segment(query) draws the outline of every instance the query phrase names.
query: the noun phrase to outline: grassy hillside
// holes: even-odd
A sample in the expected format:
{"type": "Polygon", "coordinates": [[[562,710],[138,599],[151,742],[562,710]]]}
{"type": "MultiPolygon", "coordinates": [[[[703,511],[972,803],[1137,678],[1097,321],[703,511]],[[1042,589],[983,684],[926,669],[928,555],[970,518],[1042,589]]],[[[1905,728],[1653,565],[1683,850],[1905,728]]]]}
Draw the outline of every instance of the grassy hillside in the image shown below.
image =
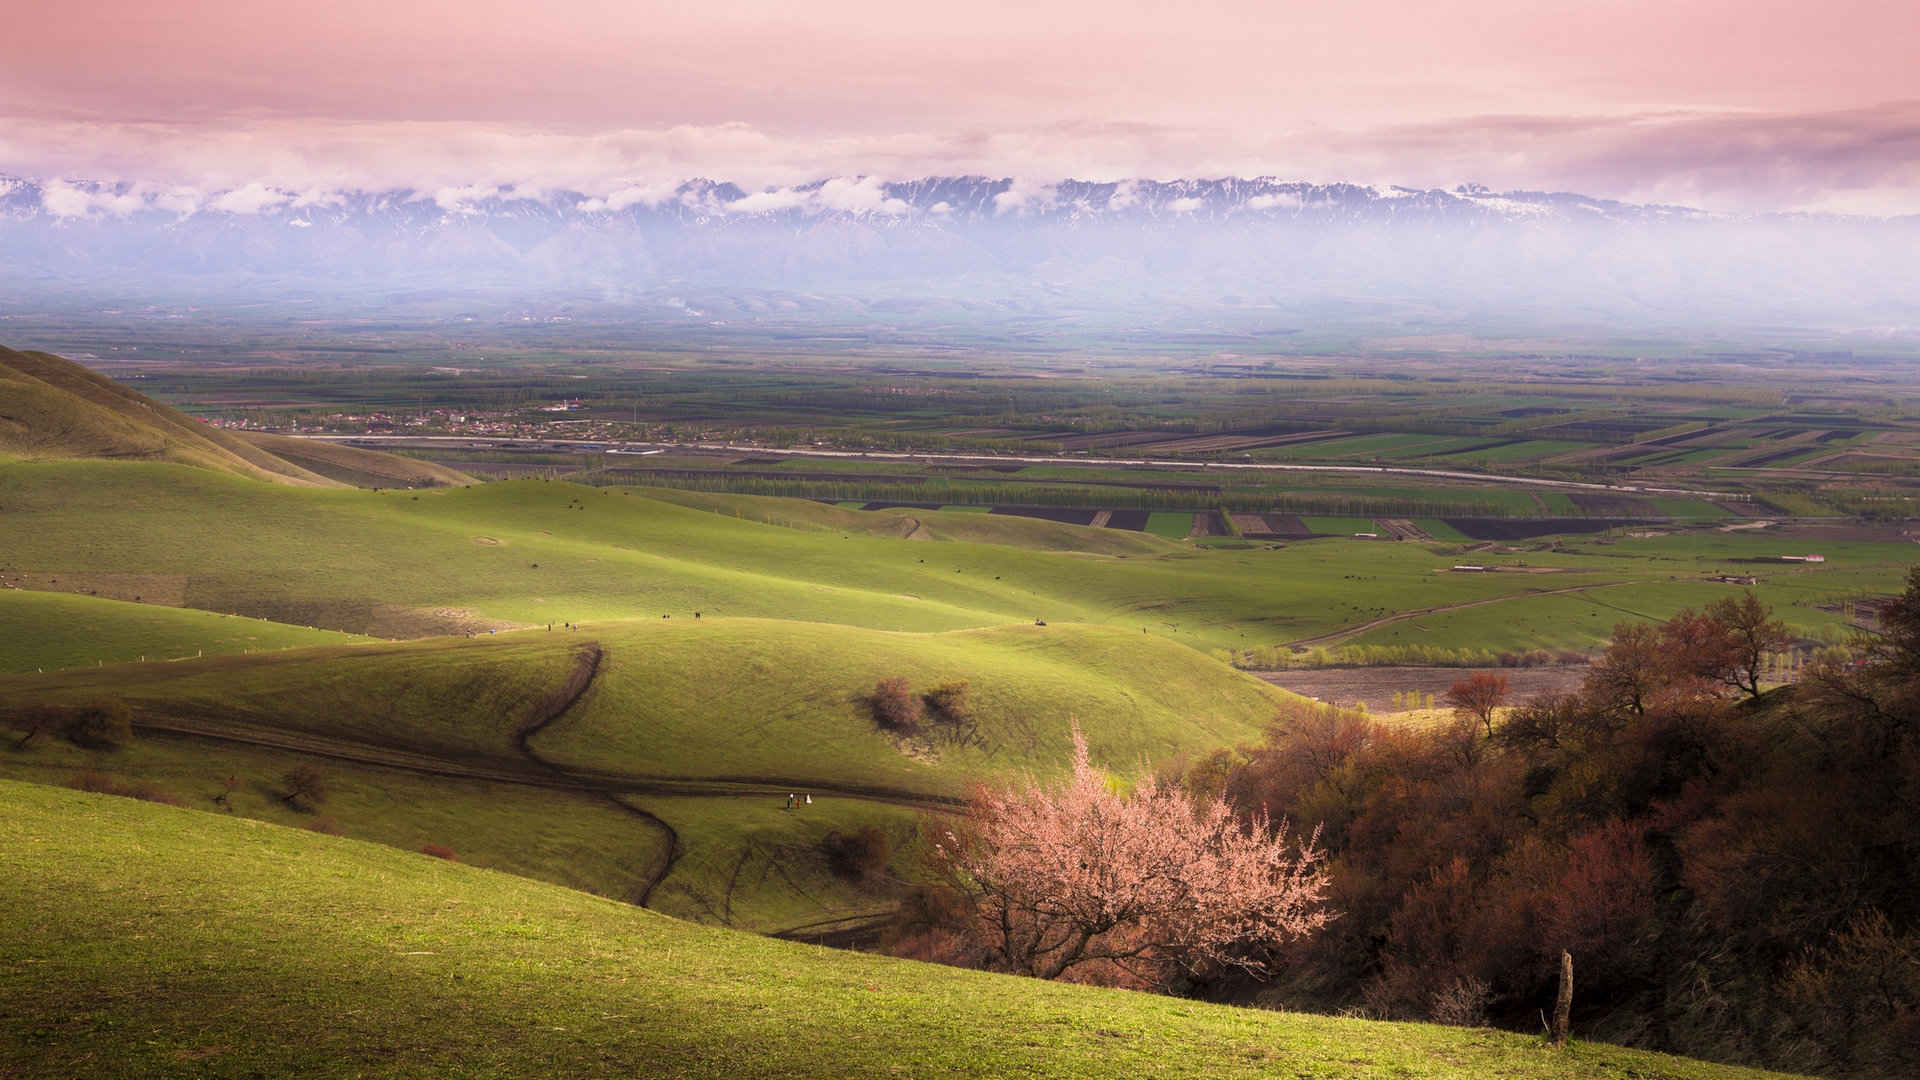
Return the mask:
{"type": "MultiPolygon", "coordinates": [[[[1242,647],[1311,636],[1396,610],[1532,592],[1572,583],[1529,575],[1446,575],[1453,554],[1410,544],[1303,543],[1280,550],[1202,551],[1146,537],[1157,553],[1039,550],[1018,545],[1031,529],[958,514],[1001,542],[923,543],[882,535],[789,528],[674,505],[642,491],[612,491],[544,481],[516,481],[428,491],[292,491],[195,470],[102,462],[0,464],[0,548],[16,569],[64,572],[61,587],[83,587],[88,575],[135,572],[178,577],[182,605],[383,636],[414,636],[471,624],[526,624],[701,612],[926,631],[1046,620],[1105,623],[1203,648],[1242,647]]],[[[1580,583],[1630,579],[1637,568],[1614,560],[1570,560],[1580,583]]],[[[1103,530],[1042,529],[1049,543],[1103,530]]]]}
{"type": "Polygon", "coordinates": [[[1063,767],[1072,723],[1086,730],[1098,757],[1123,772],[1173,754],[1254,740],[1285,694],[1202,655],[1153,636],[1071,624],[918,635],[779,621],[706,618],[591,624],[584,629],[297,649],[0,678],[0,698],[14,705],[126,702],[140,736],[118,752],[85,751],[49,736],[0,759],[0,775],[60,784],[89,769],[156,786],[204,806],[231,775],[244,779],[235,812],[296,824],[314,820],[280,800],[279,777],[299,762],[319,763],[338,790],[319,813],[353,836],[400,844],[445,843],[476,861],[629,899],[663,871],[669,845],[680,853],[652,898],[657,907],[686,916],[770,931],[886,909],[898,890],[845,883],[829,875],[820,845],[827,831],[879,824],[904,852],[914,843],[919,812],[943,806],[975,777],[1063,767]],[[864,699],[879,679],[904,675],[918,692],[947,679],[968,679],[974,722],[961,740],[942,730],[906,739],[879,730],[864,699]],[[799,790],[816,796],[804,813],[784,813],[784,793],[799,790]],[[571,683],[592,650],[599,657],[590,682],[571,683]],[[522,746],[515,735],[565,708],[522,746]]]}
{"type": "Polygon", "coordinates": [[[132,662],[144,657],[151,661],[172,660],[199,655],[269,650],[356,640],[354,635],[211,612],[63,593],[11,588],[0,590],[0,673],[19,673],[132,662]]]}
{"type": "Polygon", "coordinates": [[[21,352],[0,347],[0,452],[35,458],[98,458],[169,461],[285,484],[332,487],[335,482],[205,424],[63,358],[40,352],[21,352]]]}
{"type": "Polygon", "coordinates": [[[254,431],[234,431],[233,436],[280,458],[327,478],[357,487],[433,487],[477,482],[474,477],[448,466],[332,442],[298,438],[254,431]]]}
{"type": "Polygon", "coordinates": [[[779,621],[710,619],[590,625],[578,632],[527,631],[478,638],[301,649],[0,679],[9,700],[62,703],[120,699],[134,708],[136,723],[181,720],[327,738],[441,759],[495,765],[519,761],[512,737],[534,708],[567,679],[588,641],[604,650],[599,672],[573,708],[533,738],[540,755],[569,768],[633,778],[792,783],[958,794],[970,778],[989,773],[1058,766],[1066,759],[1069,725],[1079,722],[1099,758],[1126,769],[1146,759],[1253,738],[1287,694],[1211,659],[1149,635],[1069,624],[918,635],[779,621]],[[977,730],[966,746],[935,736],[921,742],[896,739],[877,728],[863,699],[880,679],[904,675],[918,691],[946,679],[969,679],[977,730]]]}
{"type": "Polygon", "coordinates": [[[24,1077],[207,1075],[385,1075],[964,1076],[1284,1076],[1728,1080],[1767,1075],[1595,1044],[1548,1052],[1536,1039],[1477,1030],[1374,1023],[1226,1008],[1170,998],[1072,987],[808,947],[694,926],[600,898],[402,851],[127,800],[0,782],[0,903],[40,915],[0,923],[0,1010],[14,1021],[0,1048],[0,1072],[24,1077]]]}

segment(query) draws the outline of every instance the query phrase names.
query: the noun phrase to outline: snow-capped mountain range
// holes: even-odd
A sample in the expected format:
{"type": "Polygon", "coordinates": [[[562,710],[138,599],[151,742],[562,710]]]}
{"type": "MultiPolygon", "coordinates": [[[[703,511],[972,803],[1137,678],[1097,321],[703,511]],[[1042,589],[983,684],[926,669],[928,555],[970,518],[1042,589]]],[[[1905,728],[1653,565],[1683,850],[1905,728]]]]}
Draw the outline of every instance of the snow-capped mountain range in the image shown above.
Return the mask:
{"type": "Polygon", "coordinates": [[[1236,331],[1307,330],[1333,321],[1413,334],[1465,332],[1720,333],[1761,326],[1853,335],[1912,336],[1920,323],[1920,220],[1723,214],[1546,192],[1494,192],[1471,184],[1445,190],[1254,179],[1040,183],[969,176],[889,182],[861,176],[753,191],[708,180],[587,192],[471,186],[377,191],[288,191],[257,183],[206,193],[141,183],[0,178],[0,307],[75,296],[114,302],[316,300],[348,307],[426,293],[446,301],[571,303],[600,316],[676,320],[954,325],[1055,319],[1068,328],[1200,327],[1236,331]]]}
{"type": "Polygon", "coordinates": [[[976,223],[984,220],[1217,222],[1238,220],[1381,221],[1637,221],[1708,218],[1712,215],[1684,207],[1631,204],[1568,193],[1491,191],[1479,185],[1462,185],[1451,191],[1336,183],[1283,182],[1274,178],[1032,182],[981,177],[939,177],[888,183],[872,177],[830,178],[807,184],[750,191],[733,184],[696,178],[676,185],[627,185],[598,194],[477,185],[376,191],[290,190],[258,184],[211,192],[144,184],[0,177],[0,211],[10,221],[159,217],[173,219],[258,217],[297,227],[381,218],[419,226],[445,219],[656,221],[706,225],[772,219],[842,218],[875,223],[976,223]]]}

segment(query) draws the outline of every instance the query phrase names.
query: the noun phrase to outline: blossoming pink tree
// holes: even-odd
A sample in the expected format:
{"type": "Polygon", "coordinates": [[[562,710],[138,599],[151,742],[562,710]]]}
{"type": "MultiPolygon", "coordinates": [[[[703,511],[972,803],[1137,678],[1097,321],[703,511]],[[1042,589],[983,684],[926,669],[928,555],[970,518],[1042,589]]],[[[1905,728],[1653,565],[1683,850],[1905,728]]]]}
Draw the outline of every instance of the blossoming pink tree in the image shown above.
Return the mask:
{"type": "Polygon", "coordinates": [[[1090,764],[1086,740],[1076,728],[1071,775],[1059,784],[976,790],[962,824],[946,832],[936,849],[954,880],[971,899],[972,933],[998,968],[1053,979],[1078,966],[1104,961],[1158,984],[1177,971],[1199,972],[1224,965],[1264,974],[1263,947],[1311,934],[1334,916],[1322,903],[1327,881],[1317,830],[1302,845],[1289,844],[1285,821],[1275,829],[1263,818],[1242,824],[1222,798],[1195,800],[1144,775],[1127,795],[1117,794],[1090,764]]]}

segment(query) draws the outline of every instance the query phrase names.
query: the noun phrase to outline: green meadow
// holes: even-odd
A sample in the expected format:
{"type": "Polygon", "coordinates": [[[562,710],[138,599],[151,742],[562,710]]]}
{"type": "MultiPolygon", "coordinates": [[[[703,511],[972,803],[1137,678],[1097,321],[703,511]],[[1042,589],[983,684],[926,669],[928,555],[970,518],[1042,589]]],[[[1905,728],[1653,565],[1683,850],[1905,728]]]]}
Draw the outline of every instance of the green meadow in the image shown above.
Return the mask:
{"type": "Polygon", "coordinates": [[[74,594],[3,588],[0,592],[0,674],[115,664],[146,659],[150,661],[173,660],[205,654],[237,653],[362,640],[359,636],[213,612],[148,604],[138,604],[74,594]]]}

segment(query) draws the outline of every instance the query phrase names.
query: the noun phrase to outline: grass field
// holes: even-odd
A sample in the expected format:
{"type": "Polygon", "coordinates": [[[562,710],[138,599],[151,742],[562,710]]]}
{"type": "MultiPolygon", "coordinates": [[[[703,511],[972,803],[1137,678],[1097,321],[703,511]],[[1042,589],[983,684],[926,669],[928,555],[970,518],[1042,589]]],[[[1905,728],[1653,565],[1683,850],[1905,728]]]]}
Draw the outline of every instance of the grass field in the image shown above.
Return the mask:
{"type": "Polygon", "coordinates": [[[1183,539],[1191,534],[1195,514],[1188,512],[1163,512],[1153,512],[1149,517],[1145,532],[1168,539],[1183,539]]]}
{"type": "Polygon", "coordinates": [[[0,926],[0,1004],[14,1034],[0,1045],[0,1070],[17,1077],[208,1075],[630,1075],[802,1077],[869,1075],[1121,1077],[1210,1075],[1347,1077],[1733,1080],[1765,1074],[1584,1042],[1551,1053],[1535,1038],[1471,1029],[1377,1023],[1229,1008],[1164,997],[1073,987],[802,946],[688,924],[602,898],[390,848],[128,800],[0,781],[0,903],[39,915],[0,926]]]}
{"type": "MultiPolygon", "coordinates": [[[[101,575],[140,573],[176,580],[185,606],[386,637],[411,637],[458,628],[719,614],[925,632],[1047,621],[1101,624],[1162,637],[1204,650],[1301,640],[1394,613],[1611,581],[1646,581],[1744,569],[1738,560],[1814,545],[1829,549],[1830,563],[1803,578],[1829,588],[1888,593],[1904,575],[1911,544],[1800,541],[1715,532],[1651,539],[1591,538],[1493,561],[1582,572],[1578,582],[1532,574],[1448,575],[1464,555],[1455,546],[1335,541],[1211,548],[1128,530],[1082,528],[1026,518],[919,510],[855,511],[799,500],[599,488],[532,480],[415,492],[286,489],[179,467],[86,462],[0,465],[0,546],[15,569],[60,575],[61,588],[82,588],[101,575]]],[[[1452,533],[1438,522],[1419,519],[1436,536],[1452,533]]]]}
{"type": "Polygon", "coordinates": [[[99,669],[0,680],[9,698],[74,704],[109,698],[128,701],[138,718],[188,717],[350,741],[446,760],[497,765],[517,760],[511,737],[524,716],[567,678],[580,647],[590,640],[605,650],[598,675],[575,707],[532,740],[542,757],[568,767],[632,777],[847,786],[954,795],[977,776],[1063,766],[1074,722],[1086,730],[1097,758],[1123,768],[1181,751],[1253,738],[1285,695],[1210,658],[1150,634],[1067,624],[918,635],[772,620],[686,619],[588,625],[578,633],[526,631],[484,638],[350,646],[99,669]],[[967,679],[978,732],[968,745],[903,746],[876,728],[864,700],[879,680],[896,675],[923,691],[948,679],[967,679]]]}
{"type": "Polygon", "coordinates": [[[1098,759],[1125,773],[1151,760],[1253,740],[1286,695],[1205,656],[1152,635],[1071,624],[918,635],[779,621],[710,618],[598,624],[578,630],[326,647],[0,678],[0,700],[75,705],[113,699],[128,703],[140,736],[118,751],[83,750],[49,736],[0,758],[0,775],[57,784],[90,770],[157,787],[206,807],[231,775],[242,781],[229,803],[236,814],[299,825],[326,817],[346,835],[409,847],[445,843],[471,861],[626,899],[636,898],[676,845],[680,857],[650,899],[661,910],[766,931],[872,912],[897,900],[898,889],[860,887],[829,875],[820,842],[828,829],[878,824],[906,846],[922,810],[941,807],[975,778],[1064,768],[1072,724],[1086,731],[1098,759]],[[942,680],[967,679],[973,722],[969,729],[901,739],[878,730],[865,699],[878,680],[896,675],[923,693],[942,680]],[[589,641],[603,650],[597,675],[569,710],[529,739],[530,759],[514,737],[568,681],[589,641]],[[334,790],[324,806],[297,810],[281,798],[280,776],[300,762],[319,764],[334,790]],[[787,791],[815,796],[803,813],[782,812],[787,791]],[[623,811],[613,798],[653,813],[666,827],[623,811]]]}
{"type": "MultiPolygon", "coordinates": [[[[1130,530],[1082,528],[1027,518],[924,510],[855,511],[801,500],[604,488],[531,480],[422,491],[293,490],[174,466],[80,462],[0,465],[0,546],[13,570],[36,572],[78,591],[109,575],[145,574],[175,582],[183,606],[384,637],[412,637],[460,628],[707,615],[780,619],[922,633],[1045,621],[1101,624],[1162,637],[1200,649],[1243,648],[1306,639],[1387,615],[1580,585],[1748,571],[1739,560],[1825,547],[1828,565],[1795,578],[1817,590],[1891,593],[1912,557],[1910,543],[1804,540],[1707,531],[1654,538],[1592,537],[1498,558],[1441,544],[1310,542],[1281,547],[1189,544],[1130,530]],[[1468,559],[1582,573],[1577,582],[1538,574],[1449,575],[1445,568],[1468,559]]],[[[1458,534],[1432,519],[1417,519],[1430,532],[1450,540],[1458,534]]]]}
{"type": "Polygon", "coordinates": [[[1301,518],[1308,529],[1315,533],[1337,536],[1343,536],[1366,532],[1378,533],[1382,530],[1375,519],[1360,517],[1333,517],[1308,515],[1301,518]]]}
{"type": "Polygon", "coordinates": [[[19,589],[0,590],[0,674],[123,663],[140,660],[161,661],[207,654],[246,652],[361,640],[355,635],[190,609],[141,604],[70,594],[19,589]]]}

